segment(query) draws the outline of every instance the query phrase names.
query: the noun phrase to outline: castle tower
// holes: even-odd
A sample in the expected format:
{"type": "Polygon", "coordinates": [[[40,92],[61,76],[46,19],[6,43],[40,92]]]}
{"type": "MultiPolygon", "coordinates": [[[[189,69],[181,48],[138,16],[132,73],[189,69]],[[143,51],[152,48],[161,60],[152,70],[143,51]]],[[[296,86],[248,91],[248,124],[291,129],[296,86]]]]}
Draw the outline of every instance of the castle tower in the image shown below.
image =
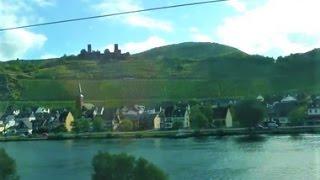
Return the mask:
{"type": "Polygon", "coordinates": [[[88,44],[87,47],[87,52],[90,53],[92,52],[92,49],[91,44],[88,44]]]}
{"type": "Polygon", "coordinates": [[[118,45],[119,44],[114,44],[114,53],[118,53],[119,50],[118,45]]]}

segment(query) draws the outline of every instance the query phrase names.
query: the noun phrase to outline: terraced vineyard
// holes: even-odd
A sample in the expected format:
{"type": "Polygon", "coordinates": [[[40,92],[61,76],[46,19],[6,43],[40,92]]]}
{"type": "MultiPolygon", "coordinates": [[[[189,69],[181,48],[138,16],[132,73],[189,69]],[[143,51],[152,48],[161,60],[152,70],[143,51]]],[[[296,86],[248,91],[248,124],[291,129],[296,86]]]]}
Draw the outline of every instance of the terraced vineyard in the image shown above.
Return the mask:
{"type": "Polygon", "coordinates": [[[77,86],[80,81],[82,85],[86,100],[110,106],[117,106],[130,103],[152,103],[167,100],[183,100],[201,98],[232,97],[254,97],[260,94],[270,94],[300,91],[313,92],[319,92],[320,62],[320,54],[318,49],[302,54],[297,54],[278,58],[276,64],[274,59],[255,55],[249,55],[234,48],[218,44],[204,43],[184,43],[154,49],[131,56],[129,60],[105,62],[96,60],[81,60],[76,57],[65,57],[57,59],[26,61],[13,61],[0,63],[0,71],[3,75],[0,87],[0,97],[4,102],[13,101],[27,103],[41,102],[50,105],[51,101],[57,104],[67,102],[71,106],[77,94],[77,86]]]}

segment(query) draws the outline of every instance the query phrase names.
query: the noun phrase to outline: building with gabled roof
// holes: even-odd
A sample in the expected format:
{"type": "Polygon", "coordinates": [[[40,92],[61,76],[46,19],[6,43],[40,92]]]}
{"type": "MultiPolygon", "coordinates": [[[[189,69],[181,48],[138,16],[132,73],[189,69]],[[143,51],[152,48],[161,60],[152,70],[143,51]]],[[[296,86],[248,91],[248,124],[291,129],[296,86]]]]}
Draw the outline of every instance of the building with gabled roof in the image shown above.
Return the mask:
{"type": "Polygon", "coordinates": [[[233,118],[229,107],[217,107],[212,109],[212,123],[214,127],[221,127],[232,128],[234,124],[233,122],[233,118]]]}
{"type": "Polygon", "coordinates": [[[163,108],[165,118],[162,120],[161,125],[161,129],[183,128],[189,128],[190,126],[190,105],[188,104],[183,103],[179,103],[177,104],[168,106],[163,108]],[[179,127],[174,127],[177,126],[179,127]]]}

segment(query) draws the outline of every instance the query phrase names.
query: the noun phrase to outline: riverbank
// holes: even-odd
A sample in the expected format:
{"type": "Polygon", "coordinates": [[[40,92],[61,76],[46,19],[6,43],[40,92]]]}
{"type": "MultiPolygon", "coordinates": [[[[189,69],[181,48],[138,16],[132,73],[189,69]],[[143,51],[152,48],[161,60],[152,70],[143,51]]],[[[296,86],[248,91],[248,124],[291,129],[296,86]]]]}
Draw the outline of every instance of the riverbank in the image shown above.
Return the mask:
{"type": "Polygon", "coordinates": [[[215,129],[191,130],[183,130],[161,131],[146,131],[124,132],[106,132],[86,133],[82,133],[76,134],[70,133],[50,134],[47,136],[36,136],[36,135],[28,137],[20,136],[16,136],[0,137],[0,142],[11,141],[29,141],[52,140],[56,140],[79,139],[113,139],[120,138],[118,139],[131,138],[185,138],[192,137],[215,136],[222,136],[245,135],[253,134],[256,135],[277,135],[312,134],[320,134],[320,126],[302,126],[298,127],[284,127],[272,129],[255,129],[250,131],[246,128],[215,129]]]}

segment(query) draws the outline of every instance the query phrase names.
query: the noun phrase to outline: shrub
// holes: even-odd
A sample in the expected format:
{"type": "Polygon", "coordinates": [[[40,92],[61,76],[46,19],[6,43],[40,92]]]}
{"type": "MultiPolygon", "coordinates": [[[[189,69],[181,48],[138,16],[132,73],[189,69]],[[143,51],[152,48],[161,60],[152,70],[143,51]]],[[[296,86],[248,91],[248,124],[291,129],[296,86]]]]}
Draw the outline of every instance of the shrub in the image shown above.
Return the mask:
{"type": "Polygon", "coordinates": [[[3,180],[16,180],[20,178],[16,175],[16,164],[14,160],[6,153],[4,149],[0,149],[0,179],[3,180]]]}
{"type": "Polygon", "coordinates": [[[164,180],[168,179],[167,175],[155,165],[142,158],[136,159],[135,157],[128,155],[124,153],[111,155],[113,154],[99,152],[97,155],[95,155],[92,161],[94,172],[92,175],[92,180],[164,180]]]}

